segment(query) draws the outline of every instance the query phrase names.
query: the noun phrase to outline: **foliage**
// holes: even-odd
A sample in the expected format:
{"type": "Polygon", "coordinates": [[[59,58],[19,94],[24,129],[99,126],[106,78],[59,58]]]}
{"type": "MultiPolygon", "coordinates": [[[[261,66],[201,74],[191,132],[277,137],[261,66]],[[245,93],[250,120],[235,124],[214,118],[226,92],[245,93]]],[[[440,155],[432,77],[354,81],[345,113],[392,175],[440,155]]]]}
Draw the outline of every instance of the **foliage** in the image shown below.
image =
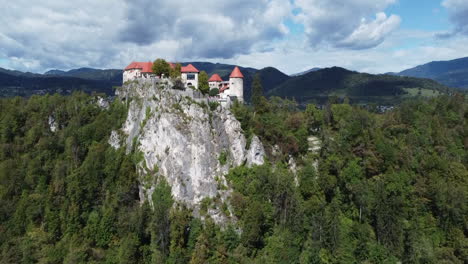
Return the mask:
{"type": "Polygon", "coordinates": [[[256,74],[253,81],[252,90],[251,102],[254,109],[257,110],[260,108],[261,102],[263,95],[263,88],[261,83],[260,76],[259,74],[256,74]]]}
{"type": "Polygon", "coordinates": [[[153,73],[160,77],[163,75],[167,77],[168,76],[170,76],[171,72],[171,68],[169,64],[163,59],[158,58],[153,62],[152,69],[153,73]]]}
{"type": "Polygon", "coordinates": [[[225,165],[227,162],[228,157],[228,153],[225,149],[225,151],[221,152],[218,158],[218,162],[219,161],[221,165],[225,165]]]}
{"type": "Polygon", "coordinates": [[[219,89],[217,88],[212,88],[214,89],[210,89],[209,94],[209,96],[214,97],[214,96],[218,96],[219,94],[219,89]]]}
{"type": "Polygon", "coordinates": [[[107,111],[95,105],[95,97],[76,92],[70,97],[52,96],[0,99],[0,263],[398,263],[465,263],[468,257],[466,232],[468,207],[467,101],[461,94],[405,102],[392,111],[382,114],[375,114],[355,106],[332,103],[321,110],[311,104],[302,112],[295,101],[271,97],[260,111],[254,111],[249,106],[235,104],[232,109],[247,136],[258,135],[269,153],[267,162],[260,166],[232,168],[226,176],[230,195],[221,199],[215,196],[202,200],[200,210],[203,220],[196,218],[191,210],[173,200],[170,184],[157,172],[149,177],[154,183],[151,201],[140,202],[136,166],[142,155],[134,152],[127,155],[124,148],[116,150],[107,143],[111,131],[120,128],[126,117],[126,107],[116,100],[107,111]],[[207,214],[218,201],[223,207],[216,208],[238,219],[220,229],[207,214]],[[311,135],[321,140],[321,151],[309,152],[307,140],[311,135]],[[52,132],[49,126],[49,115],[58,123],[58,131],[52,132]],[[297,161],[297,171],[291,171],[287,165],[292,156],[297,161]]]}
{"type": "Polygon", "coordinates": [[[198,89],[204,94],[208,94],[209,90],[210,90],[209,88],[208,79],[209,79],[208,75],[205,71],[201,71],[199,74],[198,79],[198,89]]]}
{"type": "Polygon", "coordinates": [[[181,75],[181,65],[182,64],[178,63],[174,65],[174,68],[171,68],[170,71],[170,77],[174,79],[179,78],[181,75]]]}
{"type": "Polygon", "coordinates": [[[181,78],[176,78],[174,81],[173,89],[180,90],[185,90],[185,85],[182,80],[181,78]]]}
{"type": "Polygon", "coordinates": [[[215,111],[220,105],[219,102],[214,101],[210,101],[208,104],[211,111],[215,111]]]}

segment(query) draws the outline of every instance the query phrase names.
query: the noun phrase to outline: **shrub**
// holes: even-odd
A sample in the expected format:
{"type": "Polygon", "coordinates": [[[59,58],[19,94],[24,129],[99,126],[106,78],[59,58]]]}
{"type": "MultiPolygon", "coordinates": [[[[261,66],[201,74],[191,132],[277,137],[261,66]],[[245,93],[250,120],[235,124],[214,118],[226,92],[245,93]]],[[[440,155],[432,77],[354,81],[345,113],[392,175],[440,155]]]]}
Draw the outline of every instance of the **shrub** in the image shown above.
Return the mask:
{"type": "Polygon", "coordinates": [[[214,88],[209,91],[209,96],[215,96],[219,95],[219,90],[218,88],[214,88]]]}
{"type": "Polygon", "coordinates": [[[209,106],[211,111],[213,111],[217,109],[220,104],[217,102],[209,102],[209,106]]]}

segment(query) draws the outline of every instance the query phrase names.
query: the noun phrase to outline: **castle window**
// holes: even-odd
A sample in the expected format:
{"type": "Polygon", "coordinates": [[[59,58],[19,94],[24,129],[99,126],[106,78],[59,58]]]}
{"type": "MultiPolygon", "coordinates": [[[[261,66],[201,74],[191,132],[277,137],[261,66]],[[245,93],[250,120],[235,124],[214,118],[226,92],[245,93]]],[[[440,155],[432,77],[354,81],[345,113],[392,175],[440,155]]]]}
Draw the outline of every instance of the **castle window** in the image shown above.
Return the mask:
{"type": "Polygon", "coordinates": [[[195,80],[195,74],[187,74],[187,80],[195,80]]]}

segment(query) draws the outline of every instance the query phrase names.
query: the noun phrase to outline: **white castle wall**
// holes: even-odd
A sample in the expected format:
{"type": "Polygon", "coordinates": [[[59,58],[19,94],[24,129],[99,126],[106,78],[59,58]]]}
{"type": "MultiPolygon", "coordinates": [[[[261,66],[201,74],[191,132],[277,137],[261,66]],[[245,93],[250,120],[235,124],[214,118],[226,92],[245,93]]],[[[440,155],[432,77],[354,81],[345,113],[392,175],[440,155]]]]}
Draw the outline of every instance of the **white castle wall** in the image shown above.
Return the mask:
{"type": "Polygon", "coordinates": [[[242,102],[244,101],[243,94],[243,78],[230,78],[230,84],[229,93],[228,95],[232,96],[236,96],[238,101],[242,102]]]}
{"type": "Polygon", "coordinates": [[[128,70],[125,70],[123,74],[123,82],[125,83],[127,81],[135,79],[141,77],[141,70],[139,69],[132,69],[128,70]]]}
{"type": "Polygon", "coordinates": [[[198,89],[198,73],[182,73],[181,76],[182,81],[185,85],[186,89],[187,88],[190,86],[192,86],[196,88],[194,89],[198,89]],[[195,75],[195,79],[193,80],[187,80],[187,75],[189,74],[193,74],[195,75]]]}
{"type": "Polygon", "coordinates": [[[219,88],[219,84],[222,82],[209,82],[209,85],[210,89],[219,88]]]}

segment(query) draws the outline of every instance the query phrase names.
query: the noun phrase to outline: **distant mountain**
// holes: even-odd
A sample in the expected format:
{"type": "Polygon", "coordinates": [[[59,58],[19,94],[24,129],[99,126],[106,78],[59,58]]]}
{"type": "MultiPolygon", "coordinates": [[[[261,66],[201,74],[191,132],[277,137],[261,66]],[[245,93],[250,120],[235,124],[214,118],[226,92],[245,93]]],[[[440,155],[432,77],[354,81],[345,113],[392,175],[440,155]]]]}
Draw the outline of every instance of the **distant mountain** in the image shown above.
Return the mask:
{"type": "Polygon", "coordinates": [[[118,86],[122,85],[122,76],[123,70],[113,69],[108,69],[100,70],[102,69],[84,68],[77,69],[73,69],[68,71],[54,70],[48,71],[43,75],[51,76],[70,77],[83,78],[81,79],[106,81],[111,82],[113,86],[118,86]]]}
{"type": "Polygon", "coordinates": [[[366,103],[371,102],[392,104],[400,101],[408,97],[420,95],[423,96],[431,96],[447,92],[449,88],[432,80],[409,77],[405,77],[388,75],[375,75],[351,71],[337,67],[333,67],[312,72],[291,78],[266,93],[270,96],[276,96],[294,98],[300,103],[311,102],[322,103],[326,101],[329,96],[346,97],[350,98],[353,103],[366,103]]]}
{"type": "MultiPolygon", "coordinates": [[[[440,93],[447,92],[448,88],[432,80],[388,75],[374,75],[355,72],[336,67],[316,70],[297,76],[289,76],[275,68],[269,67],[258,70],[253,68],[240,67],[244,77],[244,98],[249,102],[251,95],[251,87],[255,74],[259,74],[263,87],[265,95],[294,98],[301,103],[313,102],[322,103],[326,101],[329,96],[347,97],[356,103],[394,103],[411,96],[432,96],[440,93]]],[[[55,93],[68,94],[76,90],[88,92],[101,92],[110,95],[114,94],[113,86],[122,86],[122,70],[110,69],[104,70],[88,68],[81,68],[68,71],[56,70],[49,71],[44,74],[25,73],[0,68],[0,96],[29,96],[35,94],[55,93]]],[[[229,80],[229,76],[235,65],[203,62],[187,62],[182,65],[190,63],[199,69],[206,71],[209,75],[217,73],[225,80],[229,80]]],[[[449,81],[453,79],[463,80],[463,73],[453,72],[443,77],[449,81]]]]}
{"type": "Polygon", "coordinates": [[[0,97],[21,96],[30,96],[36,94],[57,93],[64,94],[68,94],[76,90],[83,91],[89,93],[96,92],[110,95],[114,94],[113,86],[118,86],[122,84],[122,70],[98,70],[94,69],[82,70],[72,70],[67,72],[58,70],[53,70],[43,74],[26,73],[18,71],[9,70],[0,68],[0,97]]]}
{"type": "Polygon", "coordinates": [[[435,61],[422,65],[409,69],[403,71],[397,74],[403,76],[407,76],[423,78],[429,78],[437,81],[448,86],[453,87],[468,89],[468,57],[447,61],[435,61]]]}
{"type": "Polygon", "coordinates": [[[51,75],[62,76],[66,74],[68,72],[56,69],[54,70],[50,70],[44,73],[44,75],[51,75]]]}
{"type": "Polygon", "coordinates": [[[294,77],[299,76],[312,72],[320,70],[322,68],[315,67],[313,68],[312,68],[308,70],[298,73],[290,75],[290,76],[294,77]]]}
{"type": "Polygon", "coordinates": [[[41,76],[41,74],[37,74],[28,72],[23,72],[15,70],[10,70],[2,68],[0,68],[0,73],[6,74],[14,76],[20,76],[33,77],[37,77],[41,76]]]}

